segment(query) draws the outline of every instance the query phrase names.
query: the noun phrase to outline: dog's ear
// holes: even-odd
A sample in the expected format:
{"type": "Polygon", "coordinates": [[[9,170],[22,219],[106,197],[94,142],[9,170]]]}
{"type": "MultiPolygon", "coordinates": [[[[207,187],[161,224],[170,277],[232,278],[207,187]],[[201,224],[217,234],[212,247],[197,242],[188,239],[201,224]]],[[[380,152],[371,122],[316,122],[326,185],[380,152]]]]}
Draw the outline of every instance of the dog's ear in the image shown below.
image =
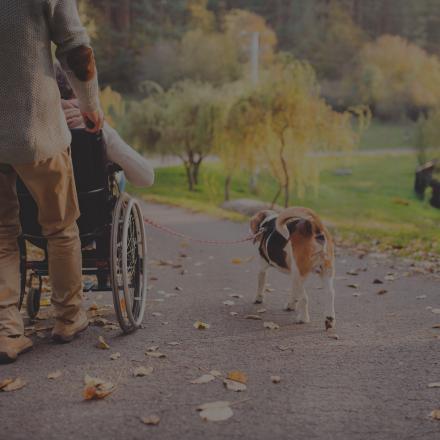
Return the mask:
{"type": "Polygon", "coordinates": [[[264,220],[269,214],[269,212],[267,211],[260,211],[251,218],[250,223],[250,228],[252,233],[255,234],[258,232],[261,224],[264,220]]]}
{"type": "Polygon", "coordinates": [[[311,237],[313,234],[313,227],[312,222],[306,219],[302,219],[296,224],[296,229],[298,233],[305,237],[311,237]]]}

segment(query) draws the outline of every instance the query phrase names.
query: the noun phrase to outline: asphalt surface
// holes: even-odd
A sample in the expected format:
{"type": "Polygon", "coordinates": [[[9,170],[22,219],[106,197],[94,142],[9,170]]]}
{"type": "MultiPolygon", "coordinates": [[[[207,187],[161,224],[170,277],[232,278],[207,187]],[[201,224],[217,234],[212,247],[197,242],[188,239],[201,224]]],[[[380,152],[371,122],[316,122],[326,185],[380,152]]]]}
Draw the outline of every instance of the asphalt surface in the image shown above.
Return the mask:
{"type": "MultiPolygon", "coordinates": [[[[294,325],[290,314],[282,309],[287,300],[288,277],[274,272],[269,275],[270,286],[261,320],[244,319],[262,308],[253,304],[256,285],[256,259],[247,261],[257,253],[251,244],[217,247],[190,244],[148,227],[151,286],[144,328],[129,336],[121,336],[120,332],[93,326],[72,344],[60,346],[51,343],[47,332],[34,336],[35,348],[12,365],[0,366],[0,379],[21,377],[28,384],[16,392],[0,392],[0,436],[1,440],[38,439],[241,439],[440,439],[440,422],[428,417],[432,410],[440,407],[440,388],[429,388],[428,384],[440,381],[440,330],[432,327],[440,322],[440,315],[432,311],[440,308],[440,280],[431,275],[415,273],[408,262],[390,260],[381,255],[359,257],[347,251],[339,252],[337,260],[337,339],[325,332],[323,319],[324,291],[319,289],[319,280],[311,280],[308,288],[312,323],[304,325],[294,325]],[[206,384],[189,383],[212,369],[225,373],[239,369],[248,376],[247,391],[237,393],[224,388],[221,378],[206,384]],[[84,401],[82,395],[85,373],[117,384],[116,390],[103,401],[84,401]],[[232,401],[233,417],[223,422],[204,422],[196,410],[198,405],[219,400],[232,401]],[[139,366],[153,366],[155,371],[148,377],[133,377],[133,369],[139,366]],[[155,345],[168,357],[162,359],[149,358],[144,351],[155,345]],[[159,426],[145,426],[140,419],[152,415],[161,417],[159,426]],[[109,343],[110,351],[95,347],[100,334],[109,343]],[[192,326],[198,319],[211,325],[208,330],[197,330],[192,326]],[[280,324],[280,330],[266,330],[263,325],[266,320],[280,324]],[[57,380],[48,380],[48,374],[58,370],[63,373],[57,380]],[[158,260],[168,260],[178,267],[158,264],[158,260]],[[271,383],[272,375],[281,376],[280,384],[271,383]],[[121,353],[120,359],[110,361],[110,354],[121,353]],[[230,300],[236,302],[232,307],[222,303],[230,300]],[[385,284],[372,284],[377,277],[385,284]],[[241,264],[233,264],[232,259],[240,259],[241,264]],[[378,296],[380,289],[388,292],[378,296]]],[[[148,206],[148,216],[180,231],[202,238],[235,239],[247,234],[247,226],[218,220],[168,207],[148,206]]],[[[87,303],[111,304],[111,297],[107,294],[88,295],[87,303]]],[[[104,318],[115,320],[110,309],[104,318]]],[[[39,321],[36,326],[48,325],[46,321],[39,321]]]]}

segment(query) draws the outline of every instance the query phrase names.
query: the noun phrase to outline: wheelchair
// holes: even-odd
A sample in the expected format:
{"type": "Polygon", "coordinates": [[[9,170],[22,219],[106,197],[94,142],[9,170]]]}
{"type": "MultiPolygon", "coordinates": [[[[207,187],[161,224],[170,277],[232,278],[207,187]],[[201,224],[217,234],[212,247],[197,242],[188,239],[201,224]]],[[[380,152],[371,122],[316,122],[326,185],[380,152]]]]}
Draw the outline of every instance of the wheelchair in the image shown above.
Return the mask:
{"type": "MultiPolygon", "coordinates": [[[[118,183],[118,173],[122,171],[118,166],[107,161],[102,135],[91,134],[83,130],[72,130],[71,153],[80,209],[81,216],[78,220],[82,249],[83,276],[90,276],[97,281],[84,283],[84,292],[96,291],[112,291],[115,312],[123,333],[131,333],[140,327],[145,313],[147,289],[147,244],[142,212],[139,203],[127,194],[120,191],[118,183]]],[[[47,243],[41,232],[41,228],[37,221],[39,209],[22,181],[17,179],[17,193],[20,205],[20,218],[23,234],[19,237],[21,286],[20,303],[21,308],[25,295],[27,311],[31,319],[36,317],[40,308],[40,301],[43,288],[43,277],[48,276],[48,264],[47,243]],[[26,241],[44,251],[44,258],[39,260],[28,259],[26,241]]]]}

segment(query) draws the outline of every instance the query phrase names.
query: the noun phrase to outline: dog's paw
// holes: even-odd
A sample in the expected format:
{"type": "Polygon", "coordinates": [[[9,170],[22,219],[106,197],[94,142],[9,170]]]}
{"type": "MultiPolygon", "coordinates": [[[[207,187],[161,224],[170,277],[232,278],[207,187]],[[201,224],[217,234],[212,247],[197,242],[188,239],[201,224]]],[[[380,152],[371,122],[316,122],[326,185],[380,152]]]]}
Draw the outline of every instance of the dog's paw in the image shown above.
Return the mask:
{"type": "Polygon", "coordinates": [[[284,309],[285,311],[290,312],[295,312],[296,310],[296,306],[294,304],[288,303],[287,303],[284,309]]]}
{"type": "Polygon", "coordinates": [[[327,331],[335,327],[336,322],[335,318],[330,316],[331,317],[326,317],[325,321],[325,325],[326,331],[327,331]]]}

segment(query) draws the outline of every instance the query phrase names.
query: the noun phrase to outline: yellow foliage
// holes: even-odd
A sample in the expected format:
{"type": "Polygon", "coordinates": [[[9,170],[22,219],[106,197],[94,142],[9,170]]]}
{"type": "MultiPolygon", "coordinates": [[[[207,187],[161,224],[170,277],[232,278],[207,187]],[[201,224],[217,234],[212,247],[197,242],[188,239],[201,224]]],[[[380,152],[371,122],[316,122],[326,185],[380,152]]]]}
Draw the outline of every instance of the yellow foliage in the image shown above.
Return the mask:
{"type": "Polygon", "coordinates": [[[410,107],[429,108],[437,106],[440,102],[440,62],[438,58],[429,54],[416,45],[408,42],[401,37],[385,35],[379,38],[375,42],[367,44],[361,52],[360,59],[359,75],[361,96],[366,103],[374,105],[377,109],[378,113],[387,116],[398,116],[410,107]]]}
{"type": "Polygon", "coordinates": [[[205,32],[212,31],[214,26],[215,21],[215,17],[214,13],[208,10],[207,6],[208,0],[190,0],[187,7],[190,13],[191,17],[191,23],[193,28],[201,30],[205,32]]]}
{"type": "Polygon", "coordinates": [[[121,119],[125,116],[126,108],[125,102],[123,98],[119,93],[115,91],[109,86],[101,91],[100,96],[101,105],[105,115],[107,121],[111,126],[115,127],[121,119]]]}

